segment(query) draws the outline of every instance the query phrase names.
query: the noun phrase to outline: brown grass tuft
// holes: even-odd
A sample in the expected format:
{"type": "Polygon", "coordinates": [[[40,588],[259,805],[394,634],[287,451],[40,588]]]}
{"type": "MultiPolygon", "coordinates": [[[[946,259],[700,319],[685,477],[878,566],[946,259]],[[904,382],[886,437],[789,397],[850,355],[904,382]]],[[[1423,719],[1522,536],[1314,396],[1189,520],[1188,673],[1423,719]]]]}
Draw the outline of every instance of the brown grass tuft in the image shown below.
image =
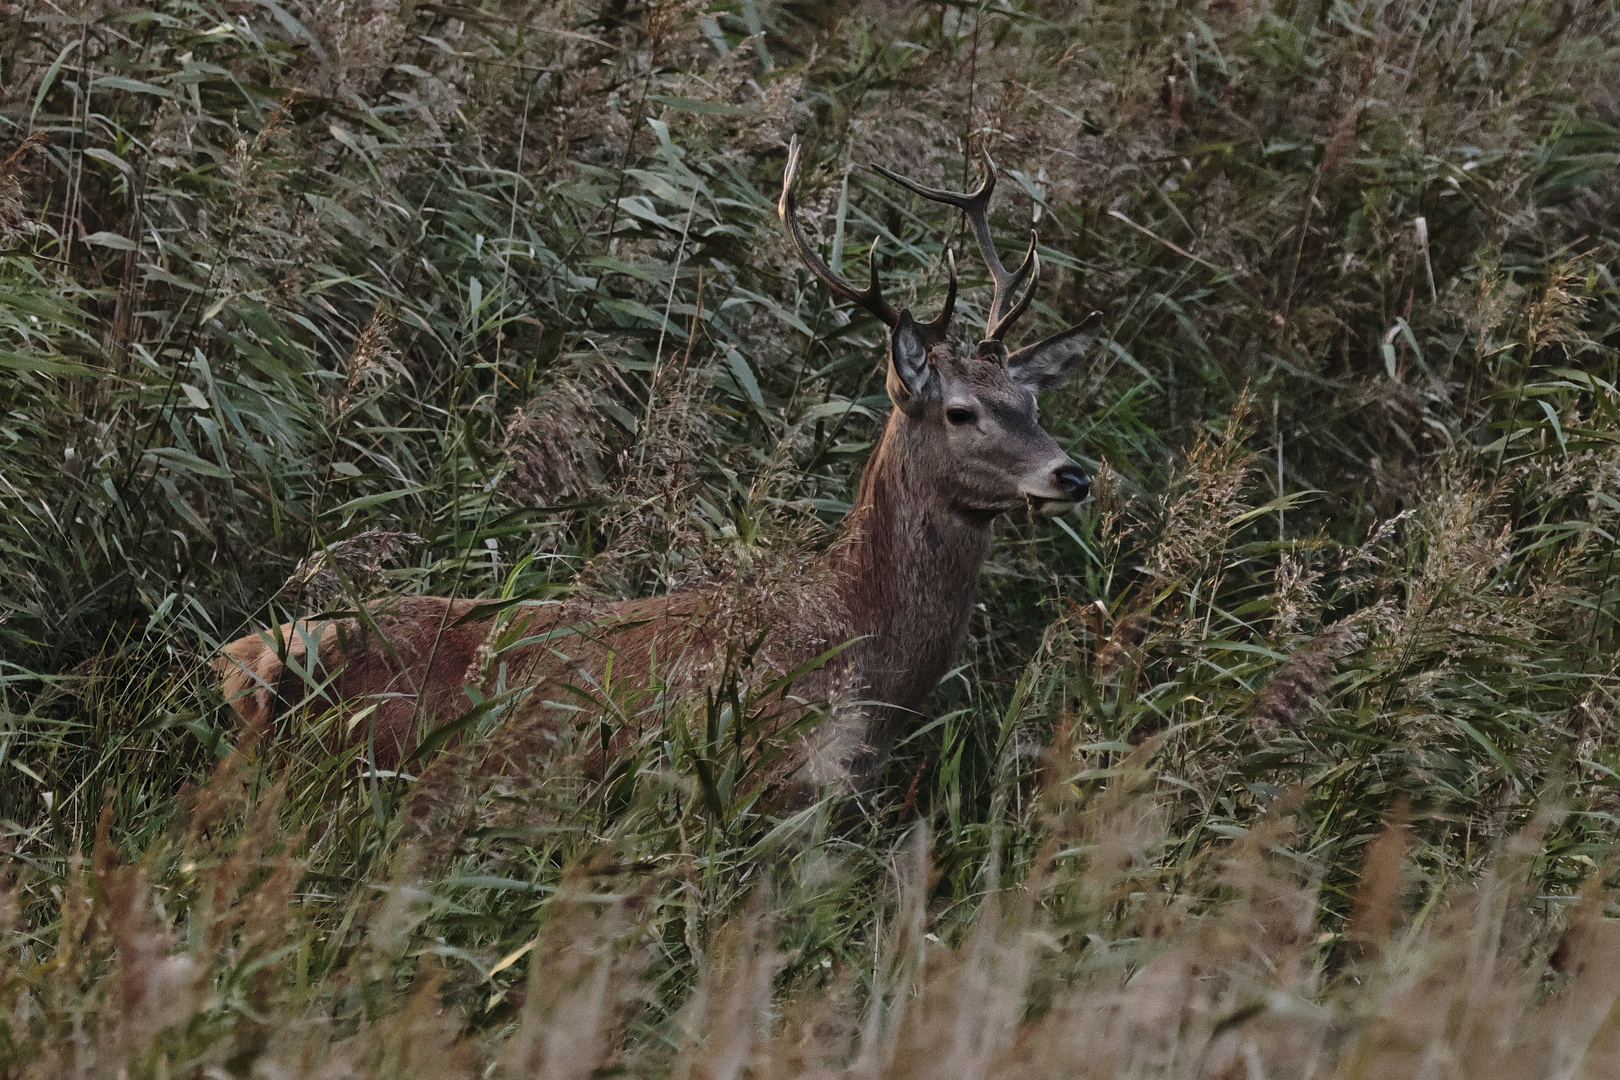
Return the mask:
{"type": "Polygon", "coordinates": [[[527,504],[552,505],[594,491],[605,479],[601,458],[604,442],[601,413],[585,387],[573,379],[561,378],[512,415],[505,429],[504,448],[513,469],[504,486],[512,496],[527,504]]]}
{"type": "Polygon", "coordinates": [[[1322,698],[1332,683],[1337,661],[1361,645],[1361,637],[1355,626],[1365,618],[1352,616],[1325,629],[1295,651],[1283,665],[1252,698],[1247,710],[1248,715],[1260,728],[1297,727],[1303,724],[1312,702],[1322,698]]]}
{"type": "Polygon", "coordinates": [[[410,547],[423,543],[423,538],[413,533],[382,529],[369,529],[355,535],[328,545],[308,556],[297,565],[288,580],[288,591],[301,599],[300,608],[318,609],[347,593],[359,600],[381,584],[383,566],[406,552],[410,547]]]}
{"type": "Polygon", "coordinates": [[[1406,825],[1409,809],[1408,801],[1403,797],[1397,801],[1384,828],[1368,846],[1349,922],[1345,934],[1347,940],[1365,955],[1374,955],[1384,947],[1398,917],[1403,889],[1403,863],[1409,840],[1406,825]]]}

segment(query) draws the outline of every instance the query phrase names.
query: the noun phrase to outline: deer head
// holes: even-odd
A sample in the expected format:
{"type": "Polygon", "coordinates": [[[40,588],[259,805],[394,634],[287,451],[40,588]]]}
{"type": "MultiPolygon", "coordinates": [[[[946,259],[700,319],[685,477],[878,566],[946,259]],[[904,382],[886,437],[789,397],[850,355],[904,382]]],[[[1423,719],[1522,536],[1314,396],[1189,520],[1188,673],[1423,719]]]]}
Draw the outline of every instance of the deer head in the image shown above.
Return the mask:
{"type": "Polygon", "coordinates": [[[984,518],[1028,504],[1048,515],[1061,512],[1087,497],[1090,479],[1038,423],[1036,394],[1063,383],[1101,331],[1101,315],[1095,311],[1079,324],[1038,342],[1010,351],[1002,339],[1033,298],[1040,266],[1035,233],[1018,268],[1009,272],[998,258],[987,213],[997,178],[994,164],[985,153],[985,178],[975,192],[964,194],[923,186],[878,166],[877,171],[925,198],[960,208],[970,223],[995,286],[984,336],[970,357],[958,357],[948,338],[957,290],[954,260],[948,253],[949,290],[941,312],[929,322],[918,322],[907,308],[896,311],[882,296],[873,242],[869,285],[862,290],[832,271],[810,246],[797,219],[793,189],[801,159],[796,138],[791,147],[779,212],[790,240],[804,264],[838,296],[856,303],[879,318],[889,328],[887,391],[897,410],[890,429],[903,446],[913,481],[933,487],[929,494],[968,518],[984,518]]]}

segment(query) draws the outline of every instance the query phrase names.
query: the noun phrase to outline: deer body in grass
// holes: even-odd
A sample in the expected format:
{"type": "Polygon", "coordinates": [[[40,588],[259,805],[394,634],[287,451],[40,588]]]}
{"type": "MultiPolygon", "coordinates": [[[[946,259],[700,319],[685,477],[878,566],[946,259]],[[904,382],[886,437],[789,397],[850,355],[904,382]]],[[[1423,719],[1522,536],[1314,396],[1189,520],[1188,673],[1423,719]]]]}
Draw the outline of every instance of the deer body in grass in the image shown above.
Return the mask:
{"type": "Polygon", "coordinates": [[[823,263],[801,230],[793,193],[800,162],[797,144],[791,149],[778,211],[789,241],[804,264],[834,294],[871,312],[889,328],[886,389],[894,407],[862,475],[856,500],[836,541],[792,583],[772,582],[752,595],[746,582],[695,587],[652,598],[606,603],[537,603],[509,609],[497,619],[479,618],[479,600],[407,597],[376,606],[363,620],[292,624],[234,641],[223,651],[224,694],[250,727],[266,724],[285,712],[341,703],[351,717],[347,739],[365,739],[374,765],[387,769],[402,760],[426,733],[468,712],[472,685],[488,690],[492,667],[501,669],[503,686],[527,692],[501,726],[519,732],[507,756],[520,757],[569,721],[580,686],[596,693],[651,679],[701,690],[744,640],[754,641],[767,668],[783,673],[846,643],[833,660],[802,675],[794,689],[800,699],[860,703],[845,712],[834,765],[858,782],[870,778],[955,660],[964,641],[996,516],[1026,506],[1054,514],[1087,497],[1089,479],[1037,421],[1036,395],[1063,382],[1099,333],[1099,314],[1044,340],[1010,352],[1002,338],[1031,301],[1040,269],[1034,236],[1020,266],[1008,272],[997,255],[987,215],[996,173],[987,154],[985,179],[975,192],[962,194],[927,187],[878,169],[920,196],[960,208],[971,225],[995,286],[984,337],[970,355],[958,356],[948,341],[957,288],[953,261],[943,310],[926,323],[882,297],[873,249],[870,285],[859,289],[823,263]]]}

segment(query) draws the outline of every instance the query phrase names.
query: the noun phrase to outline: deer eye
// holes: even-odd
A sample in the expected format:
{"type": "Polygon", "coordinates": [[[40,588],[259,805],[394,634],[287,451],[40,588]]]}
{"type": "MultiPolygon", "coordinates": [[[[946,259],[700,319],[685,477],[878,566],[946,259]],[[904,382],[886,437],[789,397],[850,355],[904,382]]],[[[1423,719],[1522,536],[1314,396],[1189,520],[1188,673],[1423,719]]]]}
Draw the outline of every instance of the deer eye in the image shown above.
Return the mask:
{"type": "Polygon", "coordinates": [[[976,414],[972,409],[961,407],[953,407],[946,410],[946,416],[949,422],[954,425],[964,425],[974,423],[977,418],[976,414]]]}

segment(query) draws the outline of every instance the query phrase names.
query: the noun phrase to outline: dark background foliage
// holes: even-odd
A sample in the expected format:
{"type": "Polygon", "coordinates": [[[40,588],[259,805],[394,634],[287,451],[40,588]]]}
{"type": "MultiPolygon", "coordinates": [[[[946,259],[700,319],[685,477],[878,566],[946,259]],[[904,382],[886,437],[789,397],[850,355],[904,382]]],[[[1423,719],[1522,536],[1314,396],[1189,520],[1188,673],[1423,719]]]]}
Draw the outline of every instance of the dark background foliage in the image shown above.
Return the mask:
{"type": "MultiPolygon", "coordinates": [[[[881,326],[835,304],[789,256],[773,213],[790,136],[807,146],[801,201],[825,252],[853,273],[874,241],[889,293],[924,312],[942,298],[948,247],[966,276],[956,333],[970,345],[989,295],[961,222],[865,170],[880,163],[927,183],[971,187],[981,146],[1001,169],[995,223],[1007,259],[1037,230],[1045,273],[1027,339],[1103,310],[1108,332],[1080,380],[1043,401],[1043,423],[1099,476],[1095,502],[1057,523],[1016,516],[1002,527],[962,668],[939,691],[934,719],[901,747],[869,821],[780,857],[783,829],[736,790],[726,807],[682,798],[683,754],[722,753],[667,740],[641,748],[625,784],[580,797],[544,838],[487,830],[464,845],[410,939],[484,969],[531,936],[566,872],[602,849],[687,868],[648,890],[662,916],[651,1031],[691,990],[710,932],[769,880],[787,909],[784,984],[820,986],[823,958],[851,963],[878,939],[892,845],[914,819],[932,829],[932,925],[949,939],[969,922],[990,861],[1010,883],[1051,861],[1041,791],[1093,792],[1145,746],[1165,828],[1140,855],[1170,895],[1198,881],[1280,796],[1299,816],[1289,848],[1319,883],[1324,955],[1337,963],[1367,844],[1397,804],[1410,824],[1414,911],[1480,866],[1541,804],[1564,806],[1534,866],[1546,894],[1565,894],[1608,852],[1616,803],[1614,529],[1620,504],[1616,375],[1616,10],[1608,3],[672,3],[265,3],[0,4],[0,811],[33,957],[64,934],[61,893],[106,807],[110,839],[164,881],[176,874],[193,795],[238,739],[205,665],[221,644],[260,625],[379,593],[635,596],[729,574],[778,575],[834,534],[884,413],[881,326]]],[[[301,987],[356,962],[355,896],[405,870],[390,819],[409,782],[325,759],[313,737],[245,790],[282,792],[274,813],[307,872],[301,987]]],[[[515,1006],[495,979],[455,997],[475,1026],[494,1031],[515,1006]]]]}

